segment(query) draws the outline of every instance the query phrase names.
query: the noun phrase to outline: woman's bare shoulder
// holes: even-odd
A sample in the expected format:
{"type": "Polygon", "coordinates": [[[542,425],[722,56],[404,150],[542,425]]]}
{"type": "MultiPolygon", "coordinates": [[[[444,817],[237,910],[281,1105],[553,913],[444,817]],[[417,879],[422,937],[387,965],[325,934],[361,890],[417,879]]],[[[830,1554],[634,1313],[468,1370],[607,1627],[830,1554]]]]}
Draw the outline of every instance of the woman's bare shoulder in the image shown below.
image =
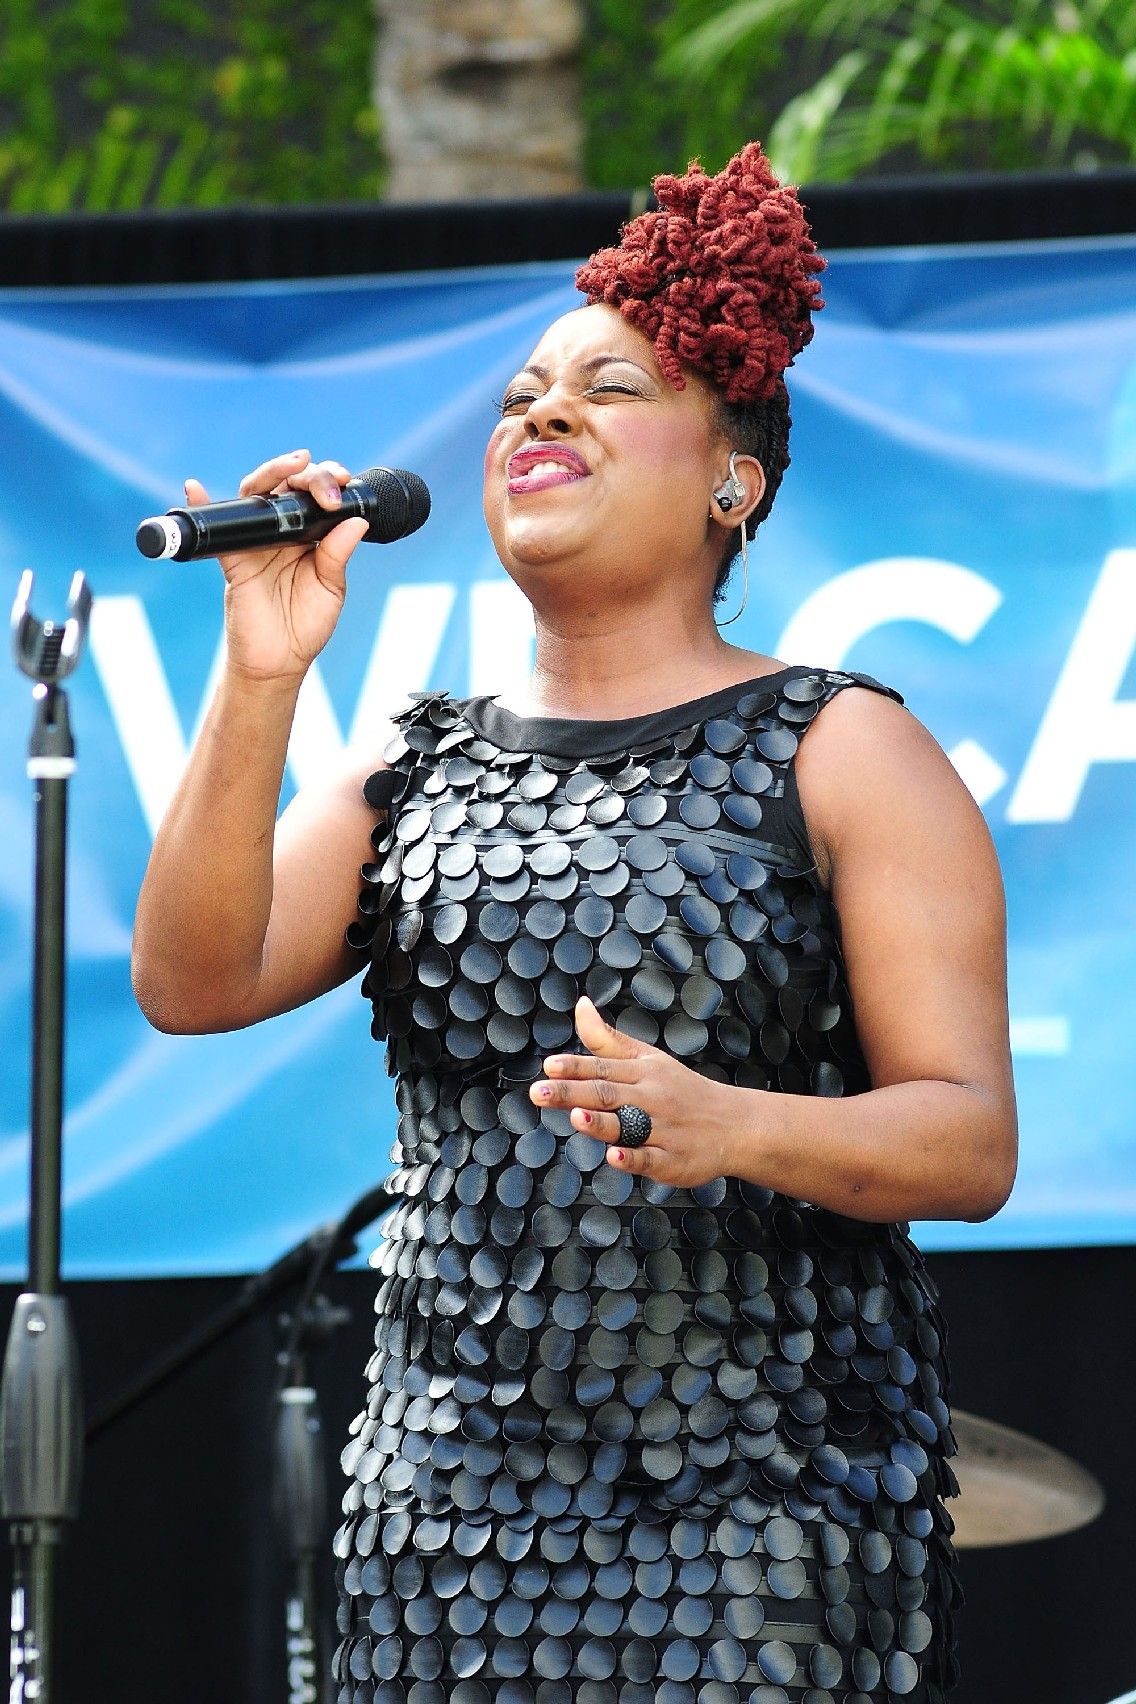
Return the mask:
{"type": "Polygon", "coordinates": [[[934,735],[910,710],[885,693],[853,684],[837,692],[817,715],[798,751],[794,764],[800,800],[822,879],[828,884],[834,860],[846,849],[905,843],[913,848],[937,833],[939,840],[976,837],[989,841],[988,831],[978,806],[934,735]]]}

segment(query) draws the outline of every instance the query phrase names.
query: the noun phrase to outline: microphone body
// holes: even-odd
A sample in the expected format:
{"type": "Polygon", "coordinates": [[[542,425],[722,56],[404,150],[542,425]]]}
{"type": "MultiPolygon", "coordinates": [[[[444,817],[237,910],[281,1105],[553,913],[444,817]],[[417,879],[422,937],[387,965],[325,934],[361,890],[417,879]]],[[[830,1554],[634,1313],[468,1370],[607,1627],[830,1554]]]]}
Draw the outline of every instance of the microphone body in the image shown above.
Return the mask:
{"type": "Polygon", "coordinates": [[[324,509],[308,492],[244,497],[196,506],[180,507],[142,521],[135,534],[138,550],[150,559],[195,560],[234,551],[317,542],[343,520],[362,517],[370,523],[363,542],[388,543],[409,535],[424,523],[430,512],[430,494],[422,478],[406,470],[375,467],[351,479],[342,491],[342,502],[335,511],[324,509]]]}

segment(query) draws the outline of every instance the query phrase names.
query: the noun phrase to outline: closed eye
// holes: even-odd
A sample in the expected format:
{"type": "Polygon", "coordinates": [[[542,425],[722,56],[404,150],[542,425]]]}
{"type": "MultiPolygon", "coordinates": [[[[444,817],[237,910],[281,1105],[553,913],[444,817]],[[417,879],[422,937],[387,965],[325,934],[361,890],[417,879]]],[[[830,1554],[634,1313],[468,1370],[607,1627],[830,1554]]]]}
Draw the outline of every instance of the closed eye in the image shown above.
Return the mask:
{"type": "Polygon", "coordinates": [[[494,405],[498,412],[503,415],[510,412],[518,406],[528,407],[535,398],[535,393],[514,392],[510,392],[502,399],[495,401],[494,405]]]}
{"type": "MultiPolygon", "coordinates": [[[[501,416],[510,413],[519,408],[527,408],[536,399],[538,393],[517,391],[511,391],[494,404],[501,416]]],[[[644,393],[636,387],[614,381],[605,381],[589,387],[582,394],[586,396],[609,394],[636,396],[642,397],[644,393]]]]}

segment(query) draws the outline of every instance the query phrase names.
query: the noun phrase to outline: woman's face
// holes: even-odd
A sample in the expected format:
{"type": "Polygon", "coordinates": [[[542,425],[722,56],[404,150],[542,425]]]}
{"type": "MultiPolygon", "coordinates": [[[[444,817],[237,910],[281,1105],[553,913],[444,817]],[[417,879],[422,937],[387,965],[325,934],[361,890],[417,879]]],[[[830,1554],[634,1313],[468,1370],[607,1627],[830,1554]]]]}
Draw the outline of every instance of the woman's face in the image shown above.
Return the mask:
{"type": "Polygon", "coordinates": [[[692,373],[680,392],[661,373],[651,342],[608,306],[592,305],[569,312],[547,330],[524,368],[505,387],[501,419],[490,439],[485,459],[484,512],[501,563],[527,592],[538,595],[542,587],[570,590],[560,571],[572,568],[571,591],[586,594],[599,582],[609,591],[615,571],[622,592],[680,584],[707,596],[723,537],[710,518],[711,496],[725,469],[725,447],[714,428],[712,397],[707,385],[692,373]],[[692,582],[692,568],[705,564],[707,586],[692,582]]]}

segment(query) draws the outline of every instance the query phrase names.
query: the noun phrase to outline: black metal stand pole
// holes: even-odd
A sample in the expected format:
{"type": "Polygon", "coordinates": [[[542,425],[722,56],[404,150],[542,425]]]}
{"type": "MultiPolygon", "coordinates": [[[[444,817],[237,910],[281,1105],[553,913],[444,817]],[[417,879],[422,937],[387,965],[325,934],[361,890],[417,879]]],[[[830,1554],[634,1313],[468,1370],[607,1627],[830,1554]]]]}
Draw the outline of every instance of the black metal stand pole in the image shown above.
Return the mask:
{"type": "Polygon", "coordinates": [[[323,1434],[314,1387],[290,1383],[278,1390],[274,1444],[275,1510],[280,1533],[287,1551],[291,1576],[285,1603],[286,1704],[322,1704],[325,1651],[320,1629],[315,1554],[323,1549],[327,1519],[323,1434]]]}
{"type": "MultiPolygon", "coordinates": [[[[35,717],[28,752],[28,774],[36,785],[35,890],[31,1096],[29,1287],[16,1301],[0,1381],[0,1513],[8,1520],[13,1549],[9,1704],[54,1704],[54,1623],[56,1562],[65,1524],[78,1514],[83,1435],[78,1356],[68,1305],[60,1290],[67,788],[75,767],[67,698],[59,684],[78,663],[93,601],[81,573],[73,578],[66,623],[36,622],[29,609],[33,575],[25,573],[12,612],[13,646],[18,667],[34,682],[35,717]]],[[[347,1318],[315,1292],[325,1272],[354,1251],[354,1234],[393,1203],[381,1186],[355,1202],[339,1222],[322,1228],[244,1286],[233,1304],[165,1355],[95,1419],[90,1435],[106,1426],[264,1304],[278,1289],[307,1275],[297,1312],[282,1323],[288,1341],[280,1357],[276,1431],[276,1503],[294,1571],[285,1620],[290,1704],[320,1704],[328,1695],[316,1580],[316,1555],[323,1547],[326,1501],[322,1435],[314,1389],[307,1383],[305,1350],[347,1318]]]]}
{"type": "Polygon", "coordinates": [[[14,1554],[10,1625],[10,1704],[50,1704],[54,1699],[54,1625],[56,1561],[65,1523],[77,1516],[81,1467],[81,1403],[77,1351],[66,1298],[60,1292],[63,1043],[67,785],[75,765],[67,699],[59,683],[77,665],[89,618],[91,595],[80,573],[73,578],[66,623],[36,622],[28,609],[33,576],[24,574],[12,614],[14,659],[34,684],[35,717],[28,752],[28,773],[36,788],[36,823],[30,1159],[29,1288],[17,1300],[10,1328],[0,1388],[0,1506],[9,1523],[14,1554]]]}
{"type": "Polygon", "coordinates": [[[291,1580],[286,1600],[284,1629],[288,1704],[331,1704],[330,1646],[321,1606],[317,1565],[325,1550],[328,1514],[323,1428],[316,1391],[307,1375],[307,1349],[325,1341],[349,1319],[346,1310],[335,1308],[320,1294],[303,1299],[296,1317],[282,1316],[280,1324],[287,1342],[280,1354],[274,1434],[274,1511],[290,1564],[291,1580]]]}

